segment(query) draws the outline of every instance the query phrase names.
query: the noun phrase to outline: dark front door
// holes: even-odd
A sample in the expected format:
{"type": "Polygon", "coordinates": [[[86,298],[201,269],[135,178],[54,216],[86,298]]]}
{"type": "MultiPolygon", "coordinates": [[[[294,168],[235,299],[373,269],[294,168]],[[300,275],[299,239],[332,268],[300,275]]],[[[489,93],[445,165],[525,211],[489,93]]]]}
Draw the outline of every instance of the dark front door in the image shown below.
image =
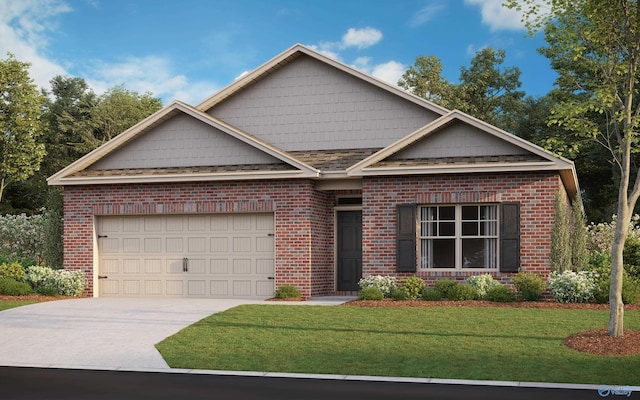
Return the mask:
{"type": "Polygon", "coordinates": [[[337,214],[337,291],[355,291],[359,290],[358,283],[362,276],[362,211],[339,211],[337,214]]]}

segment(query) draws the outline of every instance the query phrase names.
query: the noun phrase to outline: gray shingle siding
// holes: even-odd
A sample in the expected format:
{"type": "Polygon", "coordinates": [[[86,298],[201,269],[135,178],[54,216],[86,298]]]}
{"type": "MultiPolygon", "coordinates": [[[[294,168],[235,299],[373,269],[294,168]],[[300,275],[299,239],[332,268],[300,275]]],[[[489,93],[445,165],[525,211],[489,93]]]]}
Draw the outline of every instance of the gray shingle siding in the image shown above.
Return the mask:
{"type": "Polygon", "coordinates": [[[359,148],[385,147],[437,118],[437,114],[418,105],[310,57],[303,56],[273,72],[268,79],[262,79],[228,99],[210,109],[208,113],[287,151],[348,149],[359,148]]]}
{"type": "Polygon", "coordinates": [[[89,168],[93,170],[130,169],[184,167],[233,165],[244,164],[278,164],[279,160],[233,137],[187,115],[178,115],[147,132],[117,151],[101,159],[89,168]]]}

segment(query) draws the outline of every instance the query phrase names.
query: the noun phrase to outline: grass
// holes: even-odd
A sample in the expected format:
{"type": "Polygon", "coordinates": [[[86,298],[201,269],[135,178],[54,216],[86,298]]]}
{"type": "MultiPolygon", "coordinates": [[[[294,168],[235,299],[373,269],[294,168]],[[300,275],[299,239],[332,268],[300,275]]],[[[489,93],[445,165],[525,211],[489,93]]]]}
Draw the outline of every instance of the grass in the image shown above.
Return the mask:
{"type": "Polygon", "coordinates": [[[12,308],[18,307],[35,303],[40,302],[36,300],[0,300],[0,311],[12,308]]]}
{"type": "MultiPolygon", "coordinates": [[[[564,339],[579,331],[607,327],[608,311],[466,307],[384,308],[332,307],[275,305],[244,305],[206,318],[159,343],[157,347],[169,365],[174,368],[285,372],[383,376],[416,377],[626,385],[640,385],[640,356],[608,357],[580,353],[563,346],[564,339]]],[[[625,328],[640,330],[640,311],[626,311],[625,328]]]]}

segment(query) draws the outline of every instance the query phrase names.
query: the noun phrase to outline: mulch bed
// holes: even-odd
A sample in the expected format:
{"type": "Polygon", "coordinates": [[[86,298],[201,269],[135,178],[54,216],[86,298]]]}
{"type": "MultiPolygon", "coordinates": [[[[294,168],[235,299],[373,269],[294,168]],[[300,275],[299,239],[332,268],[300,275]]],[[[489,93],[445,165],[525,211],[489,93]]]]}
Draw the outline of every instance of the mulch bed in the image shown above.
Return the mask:
{"type": "Polygon", "coordinates": [[[0,295],[0,301],[14,301],[18,300],[31,301],[36,301],[40,302],[49,301],[72,299],[78,298],[80,297],[58,296],[46,296],[35,294],[30,295],[22,296],[10,296],[0,295]]]}
{"type": "MultiPolygon", "coordinates": [[[[467,306],[480,307],[529,308],[548,309],[575,309],[598,310],[609,310],[609,304],[573,303],[564,304],[551,301],[503,303],[484,301],[434,301],[412,300],[397,301],[389,299],[379,301],[363,300],[356,300],[345,303],[346,306],[363,307],[440,307],[444,306],[453,307],[463,307],[467,306]]],[[[625,330],[623,337],[610,337],[606,328],[581,332],[575,334],[566,339],[564,343],[567,347],[580,352],[604,356],[624,356],[640,354],[640,331],[630,330],[625,330]]],[[[640,304],[634,305],[625,305],[625,311],[634,310],[640,310],[640,304]]]]}

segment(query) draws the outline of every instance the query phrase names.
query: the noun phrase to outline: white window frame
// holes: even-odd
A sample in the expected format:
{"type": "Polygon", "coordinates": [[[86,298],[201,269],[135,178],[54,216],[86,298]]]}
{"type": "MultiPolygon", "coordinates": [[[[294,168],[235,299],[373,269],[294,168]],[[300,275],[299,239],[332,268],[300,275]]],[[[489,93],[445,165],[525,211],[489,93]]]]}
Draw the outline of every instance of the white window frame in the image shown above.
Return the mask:
{"type": "MultiPolygon", "coordinates": [[[[499,270],[499,252],[500,238],[499,231],[500,227],[499,214],[499,205],[494,203],[463,203],[459,204],[431,204],[419,205],[417,210],[418,228],[418,241],[417,246],[419,265],[419,270],[432,271],[453,271],[457,270],[472,271],[495,271],[499,270]],[[494,247],[495,253],[492,259],[492,266],[479,268],[463,266],[463,253],[462,248],[464,239],[471,239],[469,238],[486,239],[494,240],[494,247]],[[454,253],[455,263],[454,267],[445,268],[431,267],[428,264],[427,256],[422,254],[423,242],[424,241],[434,239],[454,239],[454,253]],[[424,223],[428,221],[434,222],[451,221],[438,219],[422,221],[423,209],[428,208],[433,208],[438,209],[444,207],[454,207],[455,216],[453,221],[455,228],[455,234],[451,236],[433,235],[423,232],[424,223]],[[463,222],[493,222],[495,233],[487,235],[462,235],[463,222]],[[493,216],[489,218],[482,220],[478,213],[478,219],[474,220],[462,220],[462,209],[467,206],[474,206],[478,207],[485,206],[493,207],[493,216]]],[[[432,246],[434,242],[432,241],[428,243],[432,246]]]]}

